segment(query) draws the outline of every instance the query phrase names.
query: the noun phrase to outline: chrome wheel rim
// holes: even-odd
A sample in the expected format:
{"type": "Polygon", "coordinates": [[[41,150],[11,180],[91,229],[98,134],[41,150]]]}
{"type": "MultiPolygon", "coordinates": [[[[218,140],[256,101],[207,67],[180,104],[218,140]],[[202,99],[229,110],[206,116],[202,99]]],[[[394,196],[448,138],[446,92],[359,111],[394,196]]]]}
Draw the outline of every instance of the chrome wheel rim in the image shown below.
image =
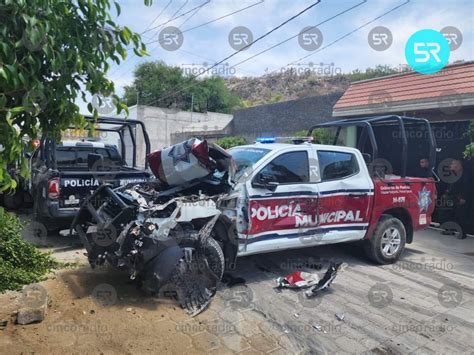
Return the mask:
{"type": "Polygon", "coordinates": [[[389,228],[383,233],[381,241],[381,246],[382,252],[384,256],[392,256],[397,253],[397,252],[400,248],[401,242],[401,236],[399,230],[396,228],[392,227],[390,228],[389,228]]]}

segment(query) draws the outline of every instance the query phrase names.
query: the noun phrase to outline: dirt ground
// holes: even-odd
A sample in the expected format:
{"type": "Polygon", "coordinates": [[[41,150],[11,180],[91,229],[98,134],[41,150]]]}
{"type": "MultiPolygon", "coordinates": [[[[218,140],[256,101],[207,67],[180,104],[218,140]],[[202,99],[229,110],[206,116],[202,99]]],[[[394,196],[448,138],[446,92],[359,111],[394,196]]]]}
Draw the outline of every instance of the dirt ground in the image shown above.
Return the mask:
{"type": "Polygon", "coordinates": [[[72,267],[57,271],[52,278],[40,284],[49,292],[51,302],[46,318],[42,323],[23,326],[15,325],[11,314],[24,299],[21,293],[10,292],[0,296],[0,320],[10,320],[5,329],[0,331],[0,353],[14,354],[19,353],[51,354],[68,353],[113,354],[178,353],[280,353],[323,354],[327,353],[418,354],[473,354],[474,308],[474,287],[473,276],[474,238],[458,240],[433,230],[415,234],[415,242],[408,246],[403,258],[395,265],[378,266],[368,263],[356,245],[335,245],[280,252],[241,258],[234,276],[244,277],[246,284],[232,287],[222,285],[208,310],[194,318],[189,318],[174,301],[150,297],[130,283],[125,273],[106,268],[91,270],[78,243],[69,237],[53,237],[40,241],[59,258],[74,263],[72,267]],[[297,270],[321,273],[319,266],[325,267],[330,260],[345,261],[345,266],[329,290],[319,297],[308,301],[298,292],[288,290],[274,291],[274,279],[297,270]],[[335,313],[344,315],[343,321],[337,319],[335,313]]]}

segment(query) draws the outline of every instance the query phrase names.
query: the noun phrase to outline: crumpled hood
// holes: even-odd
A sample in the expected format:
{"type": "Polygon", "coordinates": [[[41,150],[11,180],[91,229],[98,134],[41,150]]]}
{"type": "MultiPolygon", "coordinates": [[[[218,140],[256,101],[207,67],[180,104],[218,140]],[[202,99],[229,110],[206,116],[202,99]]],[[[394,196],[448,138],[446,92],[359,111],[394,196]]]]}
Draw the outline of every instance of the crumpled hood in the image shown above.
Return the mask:
{"type": "Polygon", "coordinates": [[[150,167],[154,175],[162,182],[170,186],[176,186],[196,179],[203,178],[215,172],[216,170],[223,173],[228,172],[231,177],[235,169],[231,155],[218,145],[213,143],[209,143],[205,140],[202,141],[197,138],[192,138],[188,140],[161,150],[150,153],[147,157],[150,167]]]}

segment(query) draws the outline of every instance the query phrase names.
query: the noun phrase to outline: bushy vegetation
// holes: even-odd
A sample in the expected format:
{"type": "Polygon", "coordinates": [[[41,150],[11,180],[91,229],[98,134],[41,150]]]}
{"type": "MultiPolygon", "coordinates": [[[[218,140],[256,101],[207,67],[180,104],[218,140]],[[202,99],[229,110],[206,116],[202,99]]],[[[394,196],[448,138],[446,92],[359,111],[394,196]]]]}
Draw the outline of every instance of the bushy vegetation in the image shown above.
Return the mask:
{"type": "MultiPolygon", "coordinates": [[[[377,65],[373,68],[367,68],[364,72],[358,69],[353,71],[349,74],[345,74],[350,80],[352,82],[371,79],[379,77],[383,77],[389,75],[398,74],[404,71],[399,68],[392,67],[388,65],[377,65]]],[[[408,69],[404,70],[408,72],[408,69]]]]}
{"type": "MultiPolygon", "coordinates": [[[[40,131],[45,136],[59,140],[62,131],[72,124],[86,125],[76,101],[80,97],[88,103],[87,95],[99,94],[111,97],[118,112],[126,108],[118,96],[114,95],[114,84],[106,75],[112,61],[118,64],[127,57],[127,49],[132,49],[137,56],[146,55],[146,49],[138,34],[116,23],[111,11],[120,14],[120,5],[114,1],[108,0],[81,1],[33,0],[2,0],[0,4],[0,181],[0,192],[16,187],[16,180],[8,174],[8,166],[15,163],[19,160],[22,176],[26,177],[28,173],[28,162],[24,153],[23,137],[37,138],[40,131]]],[[[91,101],[88,105],[88,110],[97,117],[98,111],[91,101]]],[[[146,5],[151,5],[151,0],[144,0],[146,5]]]]}
{"type": "MultiPolygon", "coordinates": [[[[331,131],[330,129],[322,128],[318,128],[312,131],[313,142],[319,144],[332,144],[334,140],[334,135],[331,131]]],[[[307,130],[301,130],[294,133],[293,136],[298,137],[307,137],[307,130]]]]}
{"type": "Polygon", "coordinates": [[[228,149],[236,146],[243,145],[247,144],[246,139],[242,137],[238,136],[228,136],[230,137],[225,137],[218,140],[216,143],[220,146],[225,149],[228,149]]]}
{"type": "Polygon", "coordinates": [[[21,233],[23,226],[18,217],[0,208],[0,293],[9,290],[18,290],[24,285],[37,282],[43,280],[46,274],[60,265],[49,254],[43,253],[33,246],[22,239],[21,233]]]}
{"type": "Polygon", "coordinates": [[[470,142],[466,147],[464,153],[464,157],[467,159],[471,159],[474,155],[474,121],[471,121],[468,129],[466,133],[470,140],[470,142]]]}
{"type": "Polygon", "coordinates": [[[202,112],[210,111],[213,112],[230,113],[242,106],[240,98],[230,92],[227,88],[223,79],[219,77],[206,77],[196,78],[191,75],[187,75],[181,68],[167,65],[161,61],[149,62],[138,65],[134,72],[134,81],[132,85],[125,87],[124,99],[127,105],[134,105],[138,102],[143,105],[176,108],[182,110],[202,112]]]}

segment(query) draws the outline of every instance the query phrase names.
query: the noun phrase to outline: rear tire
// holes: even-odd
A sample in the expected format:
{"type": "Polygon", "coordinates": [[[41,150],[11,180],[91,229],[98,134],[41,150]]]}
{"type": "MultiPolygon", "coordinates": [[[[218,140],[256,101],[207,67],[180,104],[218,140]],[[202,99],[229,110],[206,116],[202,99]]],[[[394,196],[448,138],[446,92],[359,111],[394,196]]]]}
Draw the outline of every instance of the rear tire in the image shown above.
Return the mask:
{"type": "Polygon", "coordinates": [[[406,230],[402,222],[397,218],[387,215],[382,215],[377,225],[373,234],[370,239],[365,241],[364,248],[367,256],[373,261],[379,264],[390,264],[396,262],[403,252],[406,242],[406,230]]]}

